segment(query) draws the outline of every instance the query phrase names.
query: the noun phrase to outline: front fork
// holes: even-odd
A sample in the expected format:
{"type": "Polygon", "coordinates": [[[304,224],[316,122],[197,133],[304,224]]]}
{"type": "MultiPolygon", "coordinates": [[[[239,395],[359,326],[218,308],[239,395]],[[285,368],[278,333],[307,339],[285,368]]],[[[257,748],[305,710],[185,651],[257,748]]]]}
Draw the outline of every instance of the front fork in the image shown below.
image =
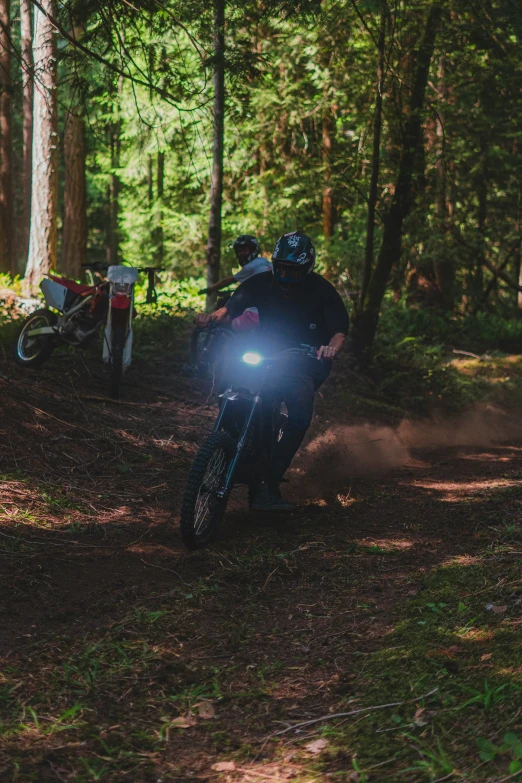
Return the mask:
{"type": "Polygon", "coordinates": [[[131,364],[133,332],[132,325],[134,308],[133,307],[133,296],[129,296],[129,306],[125,308],[113,308],[109,300],[109,307],[104,331],[103,348],[103,361],[110,362],[112,358],[112,331],[113,325],[125,328],[126,332],[125,339],[123,362],[124,368],[131,364]]]}
{"type": "MultiPolygon", "coordinates": [[[[219,498],[223,500],[227,498],[232,488],[234,473],[242,454],[244,448],[247,442],[250,429],[254,421],[257,412],[262,400],[260,395],[256,395],[253,400],[237,443],[235,454],[228,468],[223,486],[216,493],[219,498]]],[[[215,424],[214,431],[217,432],[221,425],[228,399],[225,396],[225,401],[222,407],[215,424]]]]}

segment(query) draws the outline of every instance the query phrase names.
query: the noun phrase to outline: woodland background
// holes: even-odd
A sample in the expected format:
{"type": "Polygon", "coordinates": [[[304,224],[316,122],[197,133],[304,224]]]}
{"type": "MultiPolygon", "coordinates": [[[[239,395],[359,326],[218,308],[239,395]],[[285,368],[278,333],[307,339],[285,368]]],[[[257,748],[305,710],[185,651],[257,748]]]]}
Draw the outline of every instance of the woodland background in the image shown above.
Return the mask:
{"type": "Polygon", "coordinates": [[[489,312],[477,330],[501,341],[518,327],[506,323],[522,308],[521,281],[522,12],[515,0],[461,0],[428,3],[333,0],[294,2],[279,0],[183,2],[168,0],[106,1],[0,0],[0,271],[25,276],[25,291],[34,293],[43,274],[51,268],[78,278],[82,263],[97,261],[167,267],[177,279],[206,276],[213,282],[234,265],[230,244],[239,232],[257,233],[268,258],[278,234],[298,228],[311,235],[319,248],[320,270],[344,292],[354,318],[353,343],[361,356],[370,349],[382,303],[402,304],[402,317],[420,319],[423,332],[444,330],[443,322],[489,312]],[[427,327],[424,305],[437,315],[427,327]]]}

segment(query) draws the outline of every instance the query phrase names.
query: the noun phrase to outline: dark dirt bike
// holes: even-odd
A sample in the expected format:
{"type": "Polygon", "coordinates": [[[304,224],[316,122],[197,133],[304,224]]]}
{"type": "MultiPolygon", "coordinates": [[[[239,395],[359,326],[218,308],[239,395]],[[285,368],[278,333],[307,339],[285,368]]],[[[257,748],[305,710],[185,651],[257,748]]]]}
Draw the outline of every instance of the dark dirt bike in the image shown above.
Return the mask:
{"type": "MultiPolygon", "coordinates": [[[[270,463],[275,446],[282,436],[286,420],[277,390],[277,374],[292,358],[318,361],[315,347],[307,345],[285,351],[275,357],[264,358],[257,352],[239,349],[239,340],[231,336],[237,351],[231,350],[232,358],[227,364],[227,388],[220,396],[220,409],[212,432],[204,441],[192,465],[185,488],[180,519],[180,533],[183,543],[191,550],[206,547],[215,533],[224,515],[230,494],[234,486],[241,484],[249,487],[249,504],[270,463]]],[[[232,335],[227,329],[211,329],[214,335],[232,335]]]]}
{"type": "MultiPolygon", "coordinates": [[[[223,336],[216,331],[197,327],[193,329],[191,336],[189,356],[188,361],[185,365],[183,370],[185,375],[195,375],[201,377],[207,376],[213,368],[220,354],[223,343],[223,336]]],[[[216,306],[216,310],[224,307],[232,295],[233,290],[224,289],[217,298],[216,306]]],[[[203,289],[200,294],[206,293],[206,289],[203,289]]]]}
{"type": "MultiPolygon", "coordinates": [[[[70,345],[77,349],[87,348],[95,339],[102,325],[104,326],[103,357],[110,367],[110,393],[113,398],[118,398],[122,373],[131,362],[132,342],[132,323],[134,312],[134,287],[138,273],[137,269],[121,266],[109,266],[107,273],[108,280],[95,280],[91,273],[91,283],[86,285],[51,274],[41,282],[41,288],[48,307],[37,310],[25,319],[18,331],[13,348],[15,361],[23,367],[38,367],[50,357],[54,349],[61,345],[70,345]]],[[[108,269],[105,265],[90,265],[90,269],[100,272],[108,269]]]]}

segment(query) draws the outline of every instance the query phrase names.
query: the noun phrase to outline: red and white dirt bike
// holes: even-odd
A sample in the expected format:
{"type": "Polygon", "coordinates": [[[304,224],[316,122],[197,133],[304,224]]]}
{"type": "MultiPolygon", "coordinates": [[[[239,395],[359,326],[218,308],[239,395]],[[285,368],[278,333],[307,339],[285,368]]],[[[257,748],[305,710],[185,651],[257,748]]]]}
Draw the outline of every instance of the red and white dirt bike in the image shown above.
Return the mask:
{"type": "Polygon", "coordinates": [[[117,265],[108,267],[107,279],[90,285],[79,284],[72,280],[51,274],[41,282],[41,288],[48,308],[37,310],[26,318],[18,331],[14,346],[14,357],[18,364],[27,367],[39,366],[48,359],[55,348],[61,345],[69,345],[79,349],[85,348],[94,341],[102,324],[104,325],[103,360],[110,365],[110,395],[118,399],[122,373],[131,362],[132,346],[132,325],[134,310],[134,289],[139,269],[117,265]]]}

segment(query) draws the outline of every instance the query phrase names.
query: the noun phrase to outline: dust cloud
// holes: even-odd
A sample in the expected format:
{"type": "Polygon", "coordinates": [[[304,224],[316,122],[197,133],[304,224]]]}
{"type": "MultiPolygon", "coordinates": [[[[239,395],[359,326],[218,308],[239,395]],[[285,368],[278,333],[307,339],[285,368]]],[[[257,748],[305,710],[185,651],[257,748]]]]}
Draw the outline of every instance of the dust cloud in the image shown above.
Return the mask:
{"type": "Polygon", "coordinates": [[[315,435],[298,453],[292,469],[292,474],[298,482],[300,494],[316,491],[320,487],[331,486],[347,478],[366,477],[381,475],[400,467],[423,465],[421,452],[453,447],[487,447],[500,442],[522,440],[522,418],[514,417],[513,413],[488,405],[476,405],[467,412],[456,417],[435,416],[426,420],[404,419],[397,427],[385,426],[368,423],[353,425],[331,425],[325,432],[315,435]]]}

